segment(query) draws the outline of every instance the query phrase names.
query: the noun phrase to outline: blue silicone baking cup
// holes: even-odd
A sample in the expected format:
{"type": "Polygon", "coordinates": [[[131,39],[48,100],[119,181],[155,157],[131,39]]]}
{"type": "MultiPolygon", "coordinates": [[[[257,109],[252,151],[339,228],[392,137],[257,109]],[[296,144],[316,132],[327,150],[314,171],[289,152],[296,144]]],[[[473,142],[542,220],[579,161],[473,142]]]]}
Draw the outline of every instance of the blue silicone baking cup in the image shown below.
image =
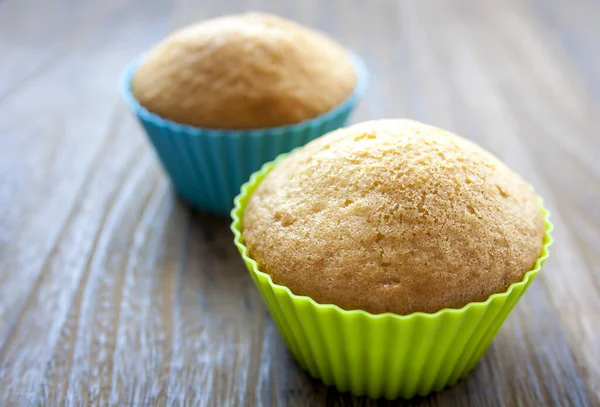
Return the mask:
{"type": "Polygon", "coordinates": [[[322,135],[345,125],[351,112],[364,92],[368,81],[368,75],[365,65],[358,56],[352,54],[352,60],[357,76],[356,86],[351,95],[343,102],[331,110],[317,117],[294,124],[278,127],[243,130],[211,129],[185,125],[161,117],[145,109],[134,96],[131,90],[131,81],[139,63],[139,59],[131,64],[126,71],[122,83],[123,96],[143,127],[178,194],[192,206],[200,210],[218,215],[227,216],[233,207],[233,201],[243,183],[265,163],[273,160],[279,155],[290,151],[322,135]]]}

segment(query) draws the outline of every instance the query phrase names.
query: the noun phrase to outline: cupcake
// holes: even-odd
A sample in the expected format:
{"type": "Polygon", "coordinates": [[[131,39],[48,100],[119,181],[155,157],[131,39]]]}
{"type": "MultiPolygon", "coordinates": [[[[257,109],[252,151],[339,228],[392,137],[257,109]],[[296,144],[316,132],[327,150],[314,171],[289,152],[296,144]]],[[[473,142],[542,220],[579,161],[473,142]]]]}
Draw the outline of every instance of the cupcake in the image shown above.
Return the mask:
{"type": "Polygon", "coordinates": [[[392,398],[424,395],[454,383],[473,369],[515,304],[539,270],[548,253],[550,225],[540,200],[529,185],[491,154],[467,140],[437,128],[409,120],[382,120],[362,123],[327,134],[274,163],[268,164],[243,187],[232,214],[235,240],[291,352],[303,368],[326,383],[359,395],[392,398]]]}
{"type": "Polygon", "coordinates": [[[225,214],[231,209],[234,197],[245,180],[264,163],[344,124],[365,86],[366,76],[363,65],[358,58],[324,35],[279,17],[257,13],[227,16],[202,22],[175,32],[150,50],[142,59],[131,66],[125,77],[125,97],[144,127],[177,191],[195,207],[218,214],[225,214]]]}

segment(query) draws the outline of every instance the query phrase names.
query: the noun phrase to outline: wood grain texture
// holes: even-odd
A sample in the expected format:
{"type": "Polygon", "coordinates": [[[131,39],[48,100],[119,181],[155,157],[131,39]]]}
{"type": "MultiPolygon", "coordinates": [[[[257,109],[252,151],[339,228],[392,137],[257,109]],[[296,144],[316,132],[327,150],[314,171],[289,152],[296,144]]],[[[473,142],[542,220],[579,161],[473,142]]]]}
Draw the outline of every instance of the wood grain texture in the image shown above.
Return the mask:
{"type": "Polygon", "coordinates": [[[155,405],[196,406],[388,406],[600,406],[600,58],[598,52],[600,2],[588,0],[533,0],[428,2],[375,0],[227,1],[106,0],[101,2],[68,0],[1,0],[0,5],[0,371],[0,405],[138,406],[155,405]],[[191,211],[175,197],[140,129],[119,98],[118,80],[123,68],[133,58],[173,29],[197,20],[243,10],[262,10],[276,13],[328,32],[364,57],[372,77],[368,91],[353,119],[411,117],[453,130],[488,148],[534,185],[551,209],[556,228],[552,259],[513,312],[473,375],[453,387],[428,397],[402,402],[373,401],[340,393],[309,378],[293,363],[232,243],[227,221],[191,211]]]}

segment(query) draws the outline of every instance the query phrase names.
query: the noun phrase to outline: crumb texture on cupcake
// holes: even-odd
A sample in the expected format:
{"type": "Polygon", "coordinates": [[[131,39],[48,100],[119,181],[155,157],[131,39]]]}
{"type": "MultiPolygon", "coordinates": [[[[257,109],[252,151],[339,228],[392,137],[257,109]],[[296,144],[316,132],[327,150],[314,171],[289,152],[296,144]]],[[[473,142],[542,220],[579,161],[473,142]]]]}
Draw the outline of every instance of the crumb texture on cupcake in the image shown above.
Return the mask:
{"type": "Polygon", "coordinates": [[[309,296],[319,303],[335,304],[347,310],[360,309],[373,313],[390,312],[403,315],[418,311],[431,313],[446,308],[459,308],[470,302],[486,300],[492,294],[504,291],[533,267],[541,252],[545,230],[543,217],[534,192],[529,185],[491,154],[469,141],[440,129],[409,120],[381,120],[362,123],[330,133],[308,144],[279,163],[266,177],[251,197],[244,214],[243,238],[251,257],[256,260],[261,270],[271,275],[275,283],[287,286],[296,294],[309,296]]]}
{"type": "Polygon", "coordinates": [[[181,123],[207,128],[224,129],[246,129],[272,127],[296,123],[325,113],[341,103],[352,93],[356,82],[356,74],[349,56],[343,47],[321,34],[280,17],[259,13],[247,13],[227,16],[202,22],[177,31],[153,48],[139,66],[132,79],[132,92],[141,105],[159,116],[181,123]]]}

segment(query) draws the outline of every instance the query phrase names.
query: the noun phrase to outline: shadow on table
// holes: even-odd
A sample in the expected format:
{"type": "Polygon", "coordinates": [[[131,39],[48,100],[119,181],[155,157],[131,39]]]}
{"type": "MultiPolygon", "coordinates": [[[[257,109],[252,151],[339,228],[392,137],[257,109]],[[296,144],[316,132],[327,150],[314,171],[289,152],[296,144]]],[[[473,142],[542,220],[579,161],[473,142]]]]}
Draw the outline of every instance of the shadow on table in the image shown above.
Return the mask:
{"type": "Polygon", "coordinates": [[[423,397],[418,397],[408,400],[399,399],[397,400],[389,400],[383,399],[373,400],[366,397],[356,397],[349,393],[340,393],[333,387],[328,387],[324,385],[317,380],[309,378],[313,383],[318,392],[320,401],[317,405],[324,405],[334,407],[350,406],[373,407],[400,406],[405,407],[429,406],[462,405],[467,405],[468,397],[466,397],[469,378],[460,381],[455,385],[436,393],[423,397]]]}
{"type": "Polygon", "coordinates": [[[223,312],[230,317],[237,319],[236,312],[246,314],[259,307],[262,313],[266,314],[259,295],[239,253],[233,242],[233,235],[230,230],[231,218],[215,216],[191,209],[182,205],[188,212],[189,219],[186,240],[187,254],[187,267],[191,272],[186,281],[190,284],[190,288],[195,286],[203,305],[207,310],[223,312]]]}

